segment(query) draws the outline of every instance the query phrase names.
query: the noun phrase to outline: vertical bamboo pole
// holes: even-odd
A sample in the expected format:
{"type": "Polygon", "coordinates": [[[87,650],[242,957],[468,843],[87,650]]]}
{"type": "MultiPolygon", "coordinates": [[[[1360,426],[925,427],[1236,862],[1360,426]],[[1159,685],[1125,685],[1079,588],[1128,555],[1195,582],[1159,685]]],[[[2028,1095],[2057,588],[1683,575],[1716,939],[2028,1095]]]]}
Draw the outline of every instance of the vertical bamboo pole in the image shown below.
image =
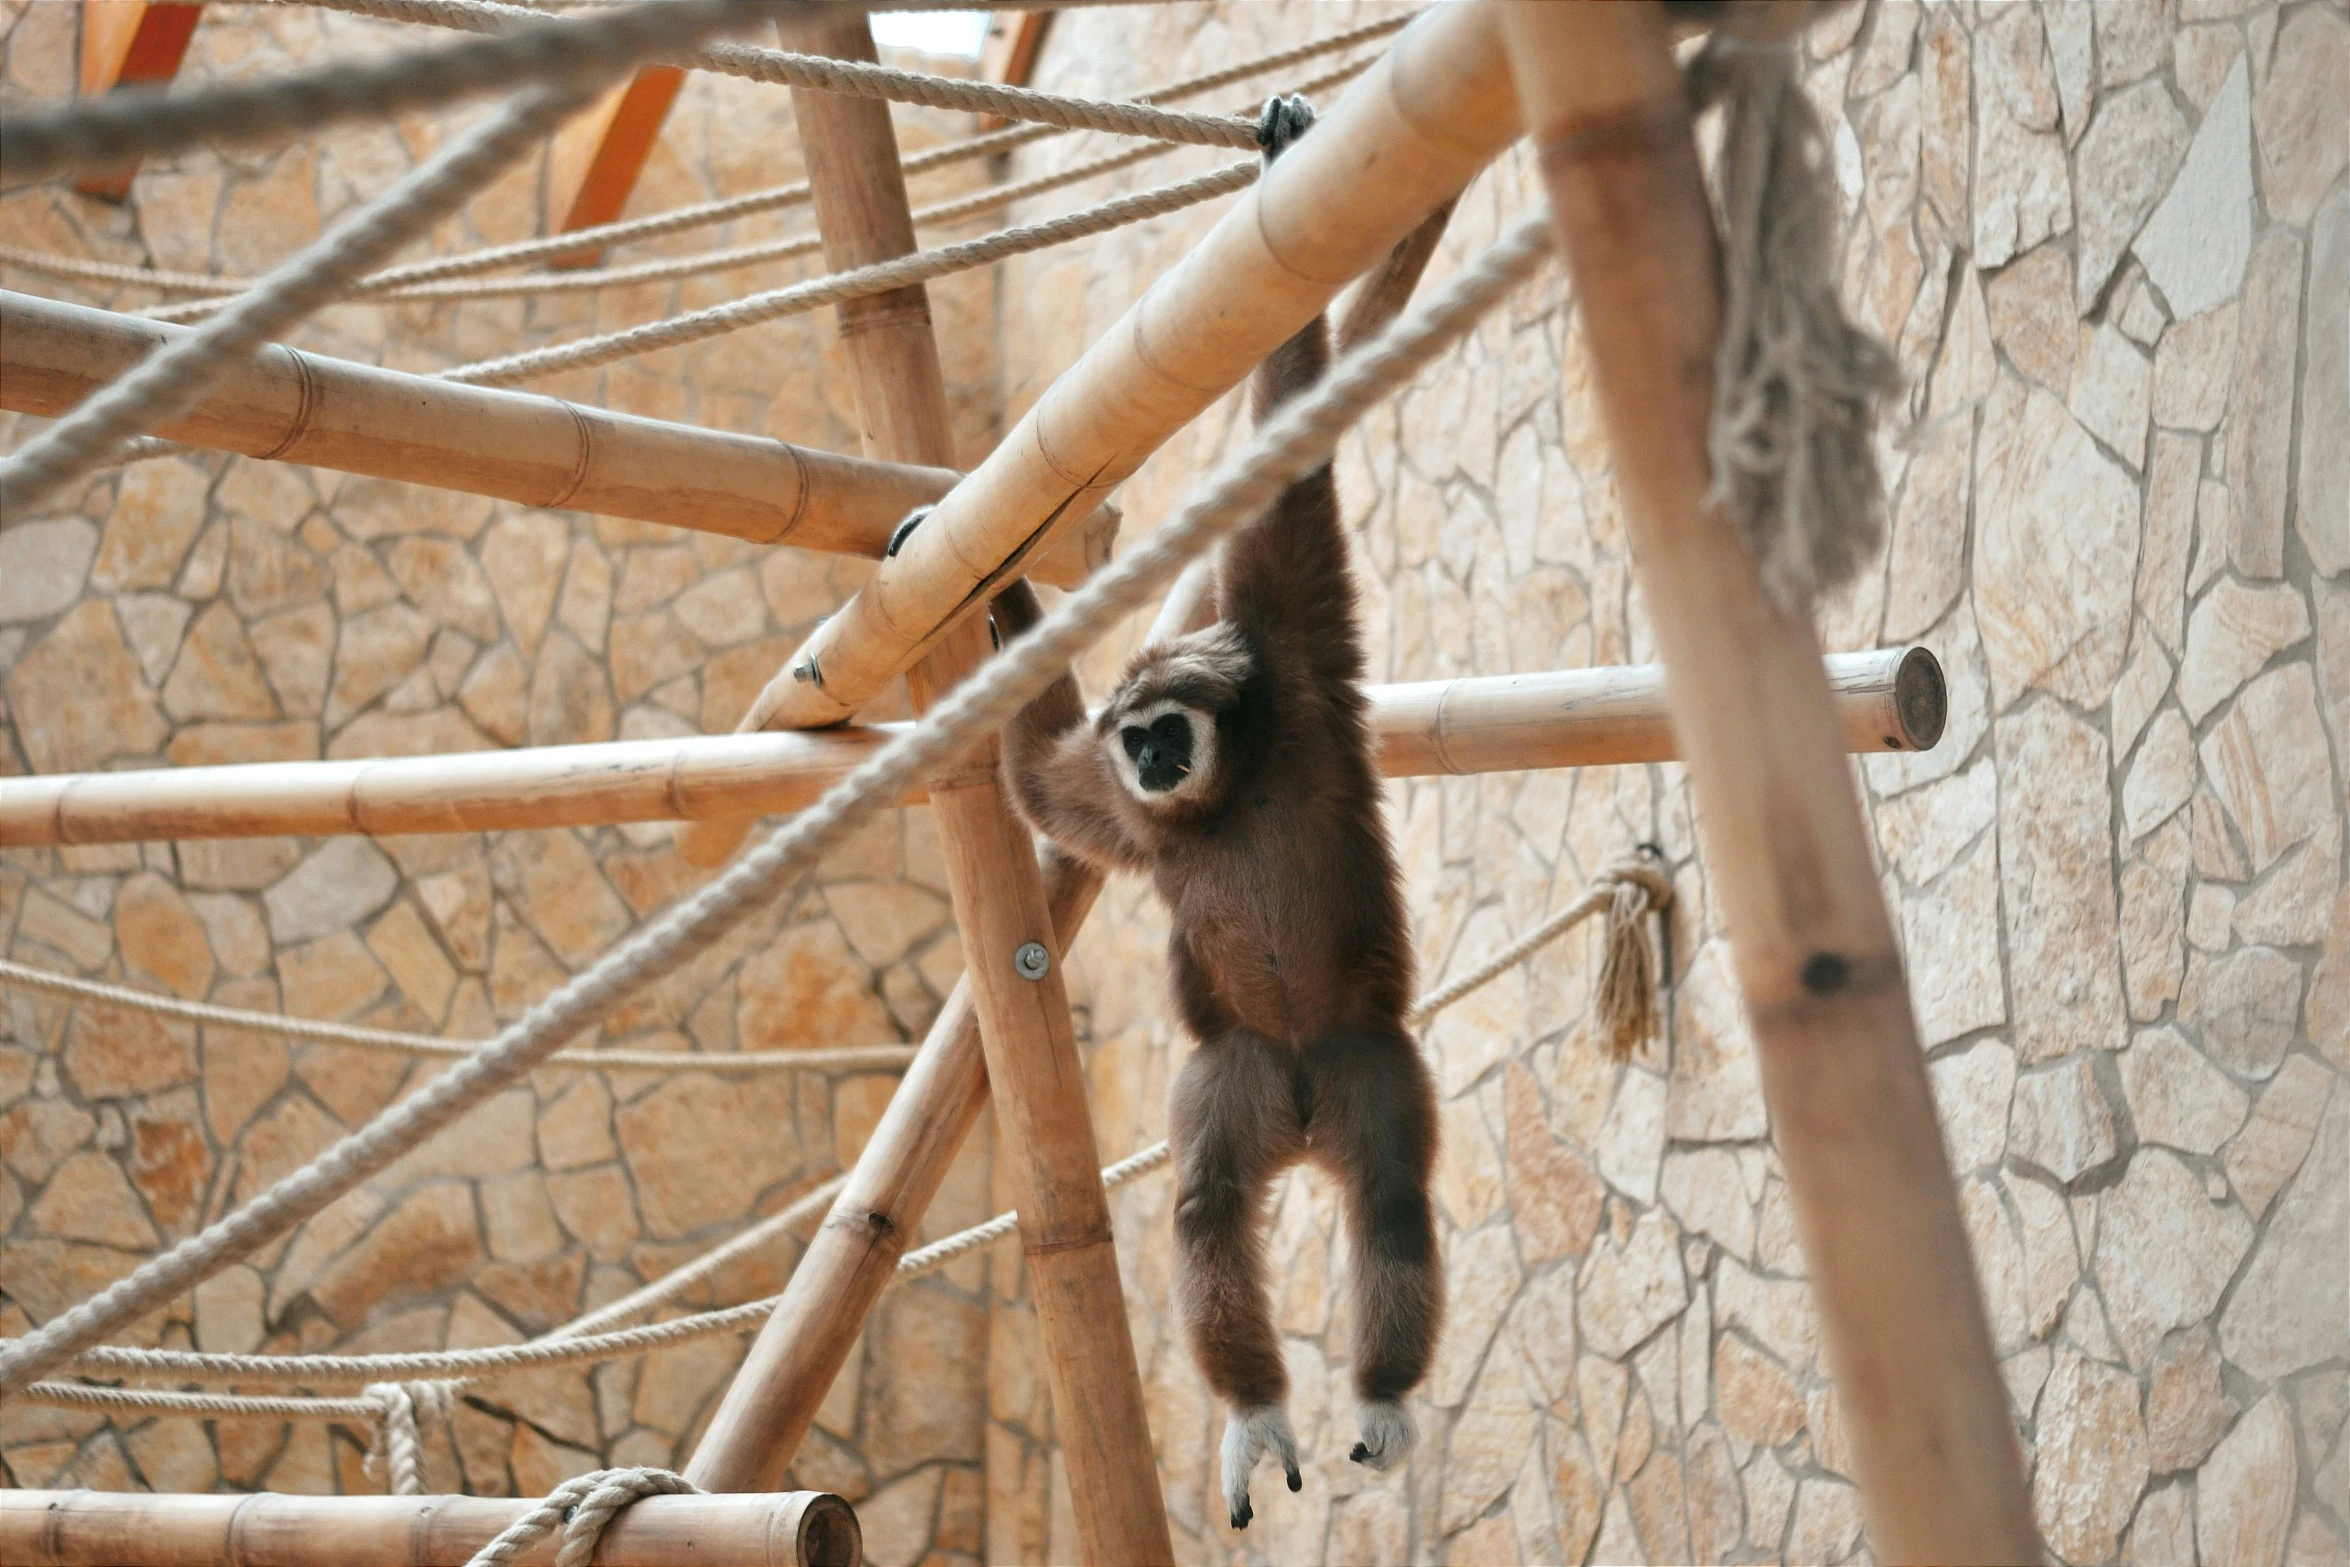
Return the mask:
{"type": "Polygon", "coordinates": [[[1666,671],[1668,700],[1757,1045],[1765,1096],[1785,1165],[1873,1544],[1886,1562],[2037,1562],[2040,1544],[1930,1093],[1897,947],[1871,862],[1811,623],[1773,609],[1726,517],[1706,503],[1711,375],[1720,308],[1716,244],[1663,8],[1652,5],[1517,5],[1504,8],[1506,39],[1579,299],[1635,560],[1666,671]]]}
{"type": "MultiPolygon", "coordinates": [[[[1046,1361],[1085,1557],[1100,1564],[1172,1562],[1172,1548],[1114,1251],[1106,1196],[1059,962],[1057,934],[1030,836],[1005,803],[990,741],[961,773],[933,781],[932,791],[989,1079],[995,1087],[1002,1156],[1012,1161],[1046,1361]]],[[[840,270],[912,251],[914,238],[887,105],[795,89],[794,103],[829,265],[840,270]]],[[[951,428],[925,291],[917,287],[842,306],[839,317],[869,452],[953,465],[951,428]]],[[[924,706],[986,658],[990,650],[985,621],[973,618],[942,640],[908,678],[917,706],[924,706]]],[[[723,1445],[714,1431],[694,1460],[701,1484],[732,1487],[760,1474],[776,1455],[745,1452],[756,1426],[736,1414],[723,1445]]],[[[861,11],[786,26],[787,45],[866,60],[876,55],[861,11]]]]}

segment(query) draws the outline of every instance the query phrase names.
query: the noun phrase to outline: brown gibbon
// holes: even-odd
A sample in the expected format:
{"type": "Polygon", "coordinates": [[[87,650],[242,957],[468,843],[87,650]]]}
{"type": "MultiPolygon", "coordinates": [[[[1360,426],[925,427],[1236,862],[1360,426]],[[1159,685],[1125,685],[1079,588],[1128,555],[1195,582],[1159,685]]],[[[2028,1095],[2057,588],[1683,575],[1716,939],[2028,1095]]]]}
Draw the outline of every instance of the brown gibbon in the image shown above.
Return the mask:
{"type": "MultiPolygon", "coordinates": [[[[1401,1398],[1424,1377],[1441,1324],[1444,1294],[1428,1190],[1439,1136],[1433,1080],[1404,1019],[1414,990],[1413,952],[1360,690],[1365,661],[1334,475],[1325,463],[1226,541],[1217,568],[1217,623],[1142,653],[1090,723],[1074,679],[1065,675],[1005,728],[1004,753],[1016,806],[1041,834],[1100,867],[1149,872],[1169,911],[1171,989],[1196,1046],[1171,1090],[1170,1127],[1178,1185],[1174,1222],[1176,1303],[1195,1362],[1228,1407],[1221,1480],[1233,1527],[1250,1522],[1249,1472],[1268,1453],[1300,1489],[1295,1440],[1283,1408],[1289,1384],[1268,1298],[1264,1249],[1270,1183],[1292,1164],[1315,1163],[1341,1187],[1350,1243],[1354,1326],[1352,1373],[1360,1436],[1351,1458],[1381,1471],[1399,1463],[1417,1437],[1401,1398]]],[[[1324,320],[1314,320],[1259,367],[1252,393],[1256,420],[1319,379],[1331,354],[1324,320]]],[[[1037,599],[1022,583],[995,600],[997,631],[1008,641],[1036,623],[1037,599]]],[[[1303,128],[1301,106],[1267,114],[1269,158],[1303,128]]]]}

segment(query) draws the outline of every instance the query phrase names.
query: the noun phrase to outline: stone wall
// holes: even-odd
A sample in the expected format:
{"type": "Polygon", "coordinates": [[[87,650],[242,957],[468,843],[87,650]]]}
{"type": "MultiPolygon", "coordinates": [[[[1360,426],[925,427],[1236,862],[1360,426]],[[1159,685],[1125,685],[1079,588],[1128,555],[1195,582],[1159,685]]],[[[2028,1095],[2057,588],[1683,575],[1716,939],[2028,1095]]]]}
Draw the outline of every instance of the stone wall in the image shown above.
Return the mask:
{"type": "MultiPolygon", "coordinates": [[[[1851,220],[1848,293],[1911,374],[1887,557],[1822,618],[1831,648],[1924,641],[1952,674],[1952,731],[1936,752],[1859,764],[2002,1357],[2052,1548],[2065,1560],[2341,1561],[2350,1509],[2345,1273],[2350,1271],[2350,904],[2342,868],[2350,735],[2350,500],[2344,499],[2350,223],[2339,100],[2350,34],[2337,0],[2052,0],[1853,9],[1810,46],[1851,220]]],[[[1409,1471],[1382,1480],[1351,1465],[1343,1248],[1320,1181],[1284,1184],[1272,1248],[1307,1479],[1234,1536],[1210,1499],[1219,1416],[1170,1327],[1164,1175],[1118,1198],[1119,1242],[1184,1560],[1834,1560],[1865,1548],[1792,1222],[1677,767],[1412,782],[1391,795],[1427,984],[1439,983],[1539,921],[1628,844],[1661,843],[1675,871],[1668,1038],[1620,1069],[1584,1040],[1597,939],[1578,936],[1449,1012],[1429,1033],[1446,1107],[1439,1205],[1454,1305],[1409,1471]]],[[[0,533],[0,683],[11,772],[528,743],[719,727],[858,567],[244,460],[181,459],[129,468],[0,533]]],[[[517,1339],[618,1294],[814,1181],[858,1147],[891,1081],[547,1074],[135,1336],[208,1348],[393,1347],[517,1339]]],[[[661,829],[0,853],[0,946],[16,960],[225,1002],[479,1036],[693,882],[661,829]]],[[[1381,680],[1651,659],[1573,309],[1546,277],[1350,438],[1339,455],[1381,680]]],[[[9,991],[0,1054],[0,1330],[19,1332],[301,1159],[413,1080],[387,1057],[161,1027],[9,991]]],[[[884,1307],[812,1435],[795,1477],[857,1498],[875,1560],[1073,1561],[1074,1530],[1016,1252],[999,1249],[884,1307]]],[[[804,905],[770,915],[606,1031],[612,1042],[716,1050],[917,1035],[958,968],[934,837],[919,810],[861,837],[804,905]]],[[[155,165],[122,209],[43,189],[0,197],[10,243],[175,268],[255,269],[406,168],[461,116],[330,132],[283,152],[155,165]]],[[[969,456],[1213,220],[1213,206],[932,290],[969,456]]],[[[501,1382],[464,1400],[432,1484],[528,1492],[589,1463],[678,1457],[738,1352],[730,1341],[598,1372],[501,1382]]],[[[92,1418],[0,1410],[0,1460],[14,1484],[372,1490],[354,1431],[92,1418]]],[[[856,420],[826,316],[547,384],[580,399],[852,450],[856,420]]],[[[1070,960],[1105,1159],[1155,1140],[1180,1043],[1165,1017],[1157,908],[1115,885],[1070,960]]],[[[1354,24],[1374,5],[1232,4],[1066,11],[1046,43],[1039,85],[1116,93],[1354,24]]],[[[419,370],[683,309],[799,275],[774,268],[586,299],[330,311],[299,342],[419,370]]],[[[693,77],[633,210],[766,185],[798,172],[784,94],[693,77]]],[[[215,4],[196,34],[191,80],[383,46],[396,32],[333,15],[215,4]]],[[[72,8],[4,6],[7,101],[55,96],[72,77],[72,8]]],[[[1238,431],[1228,402],[1123,487],[1130,538],[1151,527],[1238,431]]],[[[1470,190],[1432,275],[1448,274],[1539,196],[1518,155],[1470,190]]],[[[536,233],[544,174],[529,166],[474,204],[436,250],[536,233]]],[[[1190,174],[1229,155],[1189,148],[1033,205],[1039,215],[1190,174]]],[[[940,1234],[1008,1203],[980,1145],[924,1229],[940,1234]]],[[[799,229],[788,213],[627,253],[674,253],[799,229]]],[[[774,1289],[787,1249],[715,1282],[707,1302],[774,1289]]],[[[1073,138],[1020,153],[1021,175],[1093,153],[1073,138]]],[[[969,124],[899,111],[910,141],[969,124]]]]}
{"type": "MultiPolygon", "coordinates": [[[[154,461],[102,476],[0,532],[0,768],[10,773],[440,751],[724,730],[812,624],[864,577],[863,563],[262,462],[205,456],[154,461]]],[[[216,1350],[383,1349],[500,1343],[544,1331],[686,1259],[854,1157],[896,1081],[892,1075],[656,1076],[549,1070],[129,1337],[216,1350]]],[[[16,961],[226,1004],[474,1038],[491,1032],[698,881],[661,827],[380,840],[254,840],[0,853],[0,949],[16,961]]],[[[0,1331],[22,1332],[297,1165],[433,1070],[392,1055],[157,1025],[140,1017],[9,990],[0,1009],[0,1331]]],[[[700,1052],[918,1039],[960,969],[928,813],[886,814],[831,860],[806,899],[770,911],[625,1010],[604,1042],[700,1052]]],[[[883,1308],[820,1419],[796,1478],[856,1497],[885,1559],[973,1560],[981,1544],[983,1259],[967,1260],[883,1308]]],[[[288,254],[485,109],[460,111],[332,130],[286,146],[150,162],[122,207],[45,186],[0,197],[8,244],[165,268],[251,273],[288,254]]],[[[546,1373],[477,1390],[427,1443],[434,1488],[541,1494],[561,1475],[608,1462],[680,1463],[742,1346],[723,1338],[596,1371],[546,1373]]],[[[13,1405],[0,1412],[0,1462],[13,1484],[371,1491],[360,1429],[172,1419],[122,1423],[13,1405]]],[[[854,452],[856,414],[829,311],[538,385],[582,401],[854,452]]],[[[417,371],[660,317],[822,271],[815,260],[547,299],[331,309],[294,338],[320,351],[417,371]]],[[[644,213],[789,181],[802,172],[787,92],[697,73],[683,90],[630,210],[644,213]]],[[[435,36],[296,7],[212,5],[197,28],[182,81],[246,77],[435,36]]],[[[932,289],[963,454],[983,454],[997,433],[993,279],[977,274],[932,289]]],[[[79,6],[16,1],[0,9],[0,79],[11,107],[70,92],[79,6]]],[[[441,253],[540,233],[548,178],[543,155],[522,163],[431,239],[441,253]]],[[[804,207],[630,248],[620,261],[803,232],[804,207]]],[[[984,1132],[923,1231],[943,1235],[989,1213],[984,1132]]],[[[720,1275],[697,1302],[729,1303],[778,1289],[797,1252],[788,1244],[720,1275]]],[[[9,286],[123,309],[155,301],[11,272],[9,286]]],[[[910,146],[969,133],[969,117],[900,112],[910,146]]],[[[990,177],[974,163],[924,178],[915,199],[936,200],[990,177]]]]}
{"type": "MultiPolygon", "coordinates": [[[[1930,1068],[2044,1529],[2062,1560],[2342,1561],[2350,1510],[2345,1284],[2350,1203],[2350,903],[2341,872],[2350,718],[2350,524],[2344,465],[2349,25],[2339,4],[2113,1],[1855,8],[1812,40],[1809,86],[1831,127],[1849,218],[1848,299],[1901,353],[1912,439],[1884,443],[1896,500],[1886,556],[1822,620],[1832,650],[1923,641],[1952,678],[1951,730],[1931,754],[1872,757],[1855,768],[1908,954],[1930,1068]]],[[[1198,1561],[1831,1561],[1863,1549],[1842,1428],[1679,768],[1413,781],[1390,795],[1427,985],[1465,969],[1573,897],[1607,858],[1644,839],[1662,843],[1675,871],[1669,1037],[1620,1069],[1584,1037],[1598,938],[1579,937],[1444,1015],[1429,1032],[1445,1103],[1439,1200],[1453,1316],[1416,1408],[1425,1444],[1407,1474],[1383,1479],[1352,1465],[1342,1250],[1326,1184],[1293,1176],[1274,1204],[1273,1282],[1307,1468],[1297,1497],[1260,1470],[1255,1526],[1227,1531],[1211,1476],[1221,1418],[1168,1318],[1169,1181],[1158,1176],[1118,1200],[1134,1321],[1183,1558],[1198,1561]]],[[[1574,310],[1554,277],[1526,293],[1340,448],[1377,678],[1406,680],[1651,659],[1574,310]]],[[[1157,1138],[1178,1041],[1161,994],[1162,915],[1139,889],[1115,886],[1073,953],[1107,1157],[1157,1138]]],[[[1013,264],[1003,303],[1009,415],[1134,296],[1206,217],[1013,264]]],[[[1043,54],[1039,84],[1086,91],[1128,81],[1137,59],[1191,66],[1345,25],[1354,7],[1248,5],[1063,14],[1043,54]]],[[[987,1520],[995,1560],[1070,1560],[1046,1478],[1028,1318],[1016,1297],[996,1302],[987,1520]]],[[[1433,275],[1452,270],[1539,196],[1516,157],[1469,191],[1433,275]]],[[[1126,487],[1130,535],[1149,527],[1230,436],[1227,410],[1126,487]]]]}

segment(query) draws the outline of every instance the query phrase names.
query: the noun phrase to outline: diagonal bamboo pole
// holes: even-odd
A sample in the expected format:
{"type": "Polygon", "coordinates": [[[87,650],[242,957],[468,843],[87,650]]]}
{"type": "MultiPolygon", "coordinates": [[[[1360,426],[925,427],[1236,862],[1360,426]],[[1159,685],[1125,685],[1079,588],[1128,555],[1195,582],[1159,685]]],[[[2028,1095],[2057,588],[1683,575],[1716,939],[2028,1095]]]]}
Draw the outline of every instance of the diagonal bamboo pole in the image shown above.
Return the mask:
{"type": "Polygon", "coordinates": [[[2024,1563],[2041,1559],[2029,1497],[1938,1126],[1900,959],[1834,720],[1812,624],[1772,607],[1729,520],[1706,500],[1713,361],[1721,311],[1717,241],[1661,6],[1512,5],[1504,17],[1509,49],[1589,338],[1593,385],[1610,432],[1627,529],[1665,667],[1667,700],[1686,756],[1701,837],[1756,1042],[1766,1102],[1785,1167],[1873,1545],[1883,1561],[2024,1563]]]}
{"type": "MultiPolygon", "coordinates": [[[[1013,578],[1178,429],[1197,416],[1468,182],[1517,132],[1516,104],[1499,44],[1496,0],[1462,0],[1426,13],[1326,112],[1315,131],[1235,203],[1187,257],[1167,273],[1064,374],[873,580],[810,637],[755,701],[739,728],[812,728],[850,718],[990,596],[990,585],[1013,578]]],[[[743,821],[696,826],[682,840],[688,859],[712,865],[733,852],[749,826],[743,821]]]]}
{"type": "MultiPolygon", "coordinates": [[[[657,739],[425,756],[252,764],[0,778],[0,845],[13,847],[248,836],[469,832],[777,813],[803,809],[906,726],[882,724],[812,731],[657,739]]],[[[1384,775],[1402,777],[1628,764],[1676,759],[1659,667],[1648,665],[1369,686],[1369,720],[1384,775]]],[[[1844,745],[1855,753],[1931,748],[1943,722],[1944,690],[1939,665],[1923,647],[1830,656],[1824,661],[1844,745]]],[[[927,801],[928,789],[916,788],[905,803],[927,801]]]]}
{"type": "MultiPolygon", "coordinates": [[[[1172,1547],[1119,1275],[1075,1035],[1058,960],[1056,926],[1026,828],[1012,815],[997,776],[992,740],[960,772],[930,784],[972,998],[997,1110],[998,1156],[1011,1162],[1047,1368],[1085,1558],[1102,1564],[1172,1563],[1172,1547]]],[[[888,109],[880,103],[794,89],[793,99],[828,261],[836,270],[912,251],[912,225],[888,109]]],[[[919,286],[841,307],[841,330],[871,453],[948,466],[953,456],[949,414],[925,293],[919,286]]],[[[688,1470],[697,1482],[716,1490],[771,1486],[788,1458],[770,1431],[775,1411],[760,1383],[745,1374],[730,1387],[688,1470]]],[[[908,679],[918,709],[968,675],[991,651],[984,622],[971,622],[936,645],[908,679]]],[[[844,14],[783,25],[786,41],[847,58],[876,58],[862,11],[844,14]]]]}
{"type": "MultiPolygon", "coordinates": [[[[593,512],[746,539],[877,558],[908,509],[943,497],[959,477],[948,469],[846,457],[774,440],[645,419],[531,394],[466,386],[272,345],[231,373],[194,410],[159,429],[167,438],[248,455],[486,495],[534,506],[593,512]]],[[[54,418],[190,329],[0,290],[0,408],[54,418]]],[[[1117,521],[1114,508],[1102,508],[1034,569],[1038,580],[1072,587],[1109,556],[1117,521]]]]}

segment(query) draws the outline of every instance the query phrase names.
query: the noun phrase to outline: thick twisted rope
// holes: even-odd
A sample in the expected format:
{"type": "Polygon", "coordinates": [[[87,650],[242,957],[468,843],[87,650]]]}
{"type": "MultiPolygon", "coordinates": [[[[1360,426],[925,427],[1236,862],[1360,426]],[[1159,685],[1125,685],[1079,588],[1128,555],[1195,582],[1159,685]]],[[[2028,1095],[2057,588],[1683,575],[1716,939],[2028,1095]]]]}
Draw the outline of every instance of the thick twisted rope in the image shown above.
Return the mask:
{"type": "MultiPolygon", "coordinates": [[[[1254,148],[1254,120],[1166,109],[1142,102],[1089,99],[1000,84],[926,74],[868,63],[733,44],[715,44],[699,49],[681,49],[662,57],[671,63],[772,84],[955,111],[967,111],[1073,130],[1094,130],[1194,145],[1254,148]]],[[[379,18],[494,33],[538,18],[527,8],[484,0],[311,0],[325,8],[379,18]]]]}
{"type": "Polygon", "coordinates": [[[851,269],[661,321],[436,372],[435,378],[466,384],[504,386],[564,370],[595,367],[624,358],[676,347],[853,299],[869,297],[1144,221],[1243,189],[1258,178],[1260,163],[1251,159],[1180,182],[1124,196],[1078,212],[851,269]]]}
{"type": "MultiPolygon", "coordinates": [[[[529,150],[609,79],[680,32],[691,37],[740,20],[743,8],[732,0],[650,0],[574,25],[581,36],[544,60],[524,79],[543,78],[314,243],[273,269],[251,290],[191,333],[164,346],[80,404],[0,465],[0,504],[21,516],[67,482],[104,462],[126,440],[192,407],[212,384],[273,337],[346,291],[350,283],[455,208],[529,150]]],[[[83,106],[103,106],[138,93],[83,100],[83,106]]]]}
{"type": "MultiPolygon", "coordinates": [[[[358,280],[351,291],[356,298],[409,285],[502,269],[661,236],[808,202],[813,186],[803,180],[659,213],[387,268],[358,280]]],[[[47,276],[141,286],[161,291],[210,295],[251,287],[254,278],[145,268],[0,245],[0,263],[47,276]]],[[[1412,20],[1410,12],[1135,94],[1132,101],[1146,103],[1192,96],[1393,34],[1412,20]]],[[[1066,132],[1050,125],[1023,124],[904,156],[901,169],[909,176],[965,161],[993,156],[1066,132]]],[[[1304,82],[1293,90],[1310,94],[1341,83],[1374,63],[1375,55],[1304,82]]],[[[916,222],[940,220],[917,209],[916,222]]]]}
{"type": "MultiPolygon", "coordinates": [[[[670,1298],[723,1262],[818,1213],[846,1181],[836,1178],[702,1259],[627,1298],[528,1344],[480,1349],[359,1356],[269,1356],[209,1354],[110,1346],[85,1352],[74,1368],[93,1375],[140,1375],[315,1386],[386,1377],[410,1378],[468,1373],[477,1378],[502,1372],[616,1359],[707,1337],[752,1330],[772,1314],[781,1294],[641,1328],[597,1334],[587,1330],[670,1298]]],[[[1415,1028],[1543,949],[1595,914],[1608,912],[1611,954],[1624,929],[1647,952],[1641,921],[1668,905],[1673,892],[1650,849],[1611,863],[1575,902],[1415,1005],[1408,1019],[1415,1028]]],[[[1018,1232],[1018,1214],[1009,1212],[904,1255],[894,1267],[893,1286],[927,1274],[1018,1232]]],[[[1162,1140],[1102,1170],[1105,1189],[1115,1190],[1168,1164],[1172,1146],[1162,1140]]],[[[1609,1018],[1604,971],[1598,994],[1599,1030],[1613,1048],[1617,1027],[1609,1018]]],[[[264,1400],[266,1414],[278,1412],[286,1400],[264,1400]]],[[[57,1385],[44,1383],[34,1397],[57,1385]]]]}
{"type": "MultiPolygon", "coordinates": [[[[419,1056],[461,1059],[474,1053],[485,1041],[468,1041],[217,1006],[79,978],[0,959],[0,983],[59,994],[99,1004],[135,1010],[190,1024],[419,1056]]],[[[876,1046],[722,1053],[615,1049],[559,1051],[546,1059],[544,1066],[602,1070],[699,1071],[727,1074],[751,1071],[848,1071],[902,1068],[917,1053],[912,1045],[876,1046]]]]}
{"type": "Polygon", "coordinates": [[[419,1425],[420,1417],[445,1421],[452,1405],[452,1383],[377,1383],[363,1389],[363,1401],[373,1401],[377,1412],[377,1442],[367,1459],[368,1467],[383,1471],[389,1492],[395,1495],[424,1495],[423,1455],[419,1425]]]}
{"type": "Polygon", "coordinates": [[[533,1542],[560,1525],[564,1535],[556,1556],[556,1567],[589,1567],[604,1532],[619,1512],[645,1496],[665,1494],[702,1494],[700,1488],[670,1470],[647,1467],[602,1469],[561,1482],[542,1502],[500,1532],[471,1558],[468,1567],[501,1567],[518,1559],[533,1542]]]}
{"type": "Polygon", "coordinates": [[[26,1389],[24,1402],[52,1407],[87,1409],[114,1415],[175,1415],[199,1418],[246,1417],[291,1420],[374,1421],[382,1416],[382,1406],[375,1398],[267,1397],[104,1387],[77,1383],[39,1382],[26,1389]]]}
{"type": "Polygon", "coordinates": [[[1338,360],[1311,392],[1285,405],[1196,490],[1180,512],[1135,550],[1092,577],[1027,634],[951,691],[921,719],[712,881],[539,1003],[491,1043],[246,1204],[28,1335],[0,1344],[0,1393],[12,1392],[117,1328],[296,1225],[549,1056],[561,1041],[599,1021],[629,995],[690,958],[920,779],[959,759],[1059,676],[1079,653],[1165,587],[1193,559],[1268,505],[1298,476],[1326,459],[1353,420],[1455,342],[1543,262],[1553,244],[1547,213],[1532,213],[1422,305],[1338,360]]]}
{"type": "Polygon", "coordinates": [[[0,176],[19,182],[73,169],[117,166],[198,143],[250,143],[365,117],[381,117],[537,83],[575,83],[607,79],[726,26],[743,26],[773,11],[771,0],[656,0],[576,21],[520,10],[498,35],[361,63],[338,64],[185,92],[137,87],[0,117],[0,176]]]}

